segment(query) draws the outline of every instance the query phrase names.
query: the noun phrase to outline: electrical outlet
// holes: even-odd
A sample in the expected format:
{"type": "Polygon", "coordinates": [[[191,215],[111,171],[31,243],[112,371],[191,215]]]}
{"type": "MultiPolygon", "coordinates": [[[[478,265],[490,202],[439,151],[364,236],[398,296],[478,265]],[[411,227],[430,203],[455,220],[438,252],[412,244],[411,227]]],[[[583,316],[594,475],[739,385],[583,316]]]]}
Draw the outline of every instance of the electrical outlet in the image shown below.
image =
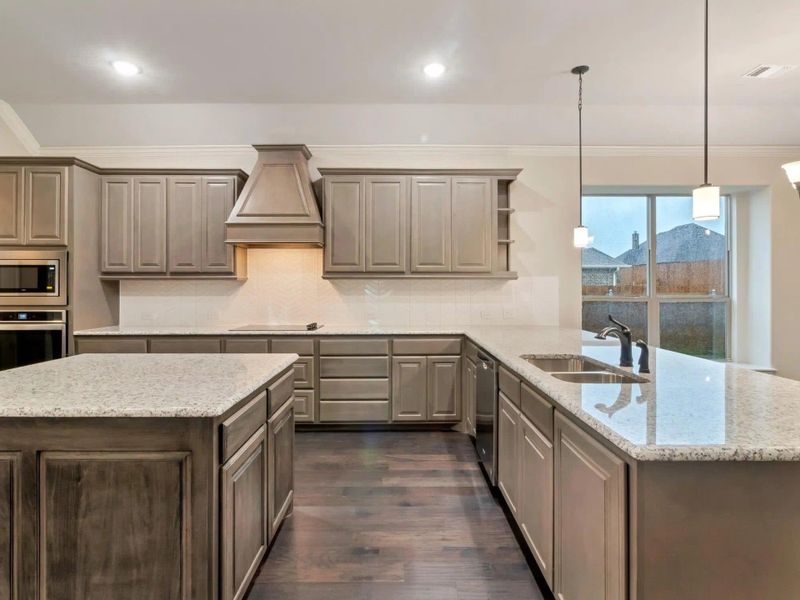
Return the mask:
{"type": "Polygon", "coordinates": [[[488,310],[481,310],[480,315],[482,320],[486,320],[490,319],[491,315],[490,311],[488,310]]]}

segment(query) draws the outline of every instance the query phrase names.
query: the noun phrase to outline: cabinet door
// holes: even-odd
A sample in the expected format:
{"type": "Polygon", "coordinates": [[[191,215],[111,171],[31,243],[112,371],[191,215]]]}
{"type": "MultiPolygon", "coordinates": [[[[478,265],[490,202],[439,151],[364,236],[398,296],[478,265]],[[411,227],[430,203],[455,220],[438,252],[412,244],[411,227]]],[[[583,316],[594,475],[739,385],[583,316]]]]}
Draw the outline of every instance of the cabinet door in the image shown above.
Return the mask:
{"type": "Polygon", "coordinates": [[[462,384],[462,390],[463,404],[465,416],[465,425],[466,433],[474,437],[476,432],[475,429],[476,375],[476,368],[473,362],[468,359],[464,362],[464,376],[462,384]]]}
{"type": "Polygon", "coordinates": [[[477,366],[473,364],[471,378],[471,414],[473,426],[472,429],[472,434],[474,438],[476,436],[477,418],[477,366]]]}
{"type": "Polygon", "coordinates": [[[399,176],[371,176],[366,178],[365,193],[366,243],[366,270],[380,272],[404,272],[406,268],[407,245],[408,195],[407,177],[399,176]]]}
{"type": "Polygon", "coordinates": [[[427,417],[427,358],[422,356],[393,357],[392,396],[392,415],[394,421],[425,421],[427,417]]]}
{"type": "Polygon", "coordinates": [[[269,532],[269,540],[273,539],[282,521],[291,511],[293,496],[294,472],[294,404],[291,399],[269,419],[268,429],[269,433],[268,449],[269,454],[268,472],[269,476],[268,495],[269,532]]]}
{"type": "Polygon", "coordinates": [[[225,242],[226,236],[226,221],[231,212],[235,199],[236,182],[234,177],[202,177],[202,227],[201,265],[203,272],[216,273],[234,273],[234,252],[233,245],[225,242]]]}
{"type": "Polygon", "coordinates": [[[353,176],[334,176],[325,178],[324,186],[325,214],[325,246],[324,250],[325,272],[365,272],[365,251],[364,246],[365,226],[364,193],[365,181],[363,177],[353,176]]]}
{"type": "Polygon", "coordinates": [[[0,166],[0,245],[20,245],[24,243],[24,225],[23,180],[22,168],[14,167],[0,166]]]}
{"type": "Polygon", "coordinates": [[[201,190],[201,177],[196,177],[169,177],[168,202],[168,263],[170,272],[185,273],[196,273],[201,271],[201,227],[202,223],[201,190]]]}
{"type": "Polygon", "coordinates": [[[261,562],[268,544],[267,485],[267,442],[266,425],[262,426],[221,468],[221,532],[220,539],[222,600],[239,600],[245,596],[250,582],[261,562]]]}
{"type": "Polygon", "coordinates": [[[67,167],[25,167],[24,199],[25,231],[25,243],[32,245],[66,245],[66,205],[67,167]]]}
{"type": "Polygon", "coordinates": [[[166,179],[162,177],[149,177],[143,176],[134,178],[133,183],[133,268],[134,272],[157,273],[162,273],[166,271],[166,215],[167,211],[166,202],[166,179]]]}
{"type": "Polygon", "coordinates": [[[536,428],[525,416],[520,415],[520,465],[518,511],[517,518],[520,529],[549,586],[553,586],[553,446],[541,431],[536,428]]]}
{"type": "Polygon", "coordinates": [[[506,500],[507,504],[513,515],[517,518],[518,512],[519,466],[519,434],[520,412],[503,393],[499,391],[498,422],[498,486],[506,500]]]}
{"type": "Polygon", "coordinates": [[[295,422],[315,422],[315,394],[314,390],[308,389],[306,390],[294,390],[295,422]]]}
{"type": "Polygon", "coordinates": [[[487,272],[491,270],[491,260],[493,244],[493,218],[491,184],[491,179],[487,177],[454,177],[452,185],[452,270],[456,272],[487,272]]]}
{"type": "Polygon", "coordinates": [[[19,470],[21,454],[0,452],[0,598],[9,599],[16,599],[19,586],[19,560],[15,555],[19,549],[16,541],[20,539],[20,520],[21,502],[19,475],[19,470]]]}
{"type": "Polygon", "coordinates": [[[451,177],[420,176],[411,178],[411,270],[415,272],[449,272],[451,267],[451,177]]]}
{"type": "Polygon", "coordinates": [[[133,180],[129,177],[103,177],[102,182],[101,209],[101,270],[108,273],[133,272],[133,180]]]}
{"type": "Polygon", "coordinates": [[[624,462],[557,412],[555,418],[555,510],[555,595],[561,600],[581,600],[587,598],[602,598],[606,600],[621,600],[625,598],[626,580],[626,530],[625,497],[626,475],[624,462]]]}
{"type": "Polygon", "coordinates": [[[459,421],[461,417],[461,356],[431,356],[427,358],[428,366],[427,370],[428,400],[428,421],[459,421]]]}

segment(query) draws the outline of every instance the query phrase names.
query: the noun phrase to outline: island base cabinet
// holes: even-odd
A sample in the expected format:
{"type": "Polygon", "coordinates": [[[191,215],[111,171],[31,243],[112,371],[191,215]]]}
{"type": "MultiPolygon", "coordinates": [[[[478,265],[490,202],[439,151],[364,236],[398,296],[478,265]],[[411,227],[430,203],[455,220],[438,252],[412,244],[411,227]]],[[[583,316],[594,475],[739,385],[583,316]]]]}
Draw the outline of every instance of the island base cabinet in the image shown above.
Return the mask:
{"type": "Polygon", "coordinates": [[[0,598],[16,598],[17,594],[19,574],[17,567],[15,541],[19,539],[19,466],[20,458],[17,453],[0,453],[0,598]]]}
{"type": "Polygon", "coordinates": [[[519,448],[520,412],[501,391],[499,394],[497,443],[498,447],[498,462],[497,473],[498,487],[503,495],[512,514],[516,517],[518,516],[518,494],[520,473],[519,462],[519,448]]]}
{"type": "Polygon", "coordinates": [[[559,600],[624,600],[626,596],[626,466],[624,462],[560,414],[556,412],[554,434],[555,500],[555,564],[554,593],[559,600]]]}
{"type": "Polygon", "coordinates": [[[221,572],[222,600],[237,600],[243,597],[254,574],[260,564],[268,546],[267,487],[267,437],[266,428],[263,424],[258,430],[221,469],[221,572]]]}
{"type": "Polygon", "coordinates": [[[291,512],[293,500],[294,470],[294,431],[295,427],[294,412],[294,404],[291,399],[283,405],[269,420],[268,427],[268,499],[269,537],[270,541],[274,538],[284,518],[291,512]]]}

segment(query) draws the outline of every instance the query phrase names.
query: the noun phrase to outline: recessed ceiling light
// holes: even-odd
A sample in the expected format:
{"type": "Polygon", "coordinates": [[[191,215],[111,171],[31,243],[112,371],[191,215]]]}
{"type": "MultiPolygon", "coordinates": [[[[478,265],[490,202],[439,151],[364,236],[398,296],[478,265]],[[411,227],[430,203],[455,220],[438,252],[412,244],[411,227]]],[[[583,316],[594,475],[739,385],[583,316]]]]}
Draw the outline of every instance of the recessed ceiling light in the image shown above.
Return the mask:
{"type": "Polygon", "coordinates": [[[426,65],[423,70],[426,75],[431,78],[437,78],[441,76],[446,70],[444,65],[440,63],[431,63],[426,65]]]}
{"type": "Polygon", "coordinates": [[[111,62],[111,66],[120,74],[128,77],[137,75],[141,73],[141,68],[137,65],[133,63],[127,61],[121,60],[116,60],[111,62]]]}

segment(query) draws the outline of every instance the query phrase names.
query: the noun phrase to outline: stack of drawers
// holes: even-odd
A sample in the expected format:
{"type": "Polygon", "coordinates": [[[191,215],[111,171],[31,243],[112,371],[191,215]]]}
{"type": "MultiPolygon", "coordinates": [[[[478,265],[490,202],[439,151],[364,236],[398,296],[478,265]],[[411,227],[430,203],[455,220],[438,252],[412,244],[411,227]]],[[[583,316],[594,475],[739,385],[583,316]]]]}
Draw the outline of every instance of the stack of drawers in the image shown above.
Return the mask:
{"type": "Polygon", "coordinates": [[[320,383],[319,422],[386,422],[390,419],[389,395],[390,391],[389,376],[389,339],[368,337],[370,338],[352,338],[320,339],[319,344],[320,366],[320,383]]]}
{"type": "Polygon", "coordinates": [[[315,380],[316,382],[314,351],[315,340],[311,338],[304,338],[272,338],[270,349],[272,353],[297,353],[300,357],[294,365],[295,422],[313,422],[315,418],[315,380]]]}

